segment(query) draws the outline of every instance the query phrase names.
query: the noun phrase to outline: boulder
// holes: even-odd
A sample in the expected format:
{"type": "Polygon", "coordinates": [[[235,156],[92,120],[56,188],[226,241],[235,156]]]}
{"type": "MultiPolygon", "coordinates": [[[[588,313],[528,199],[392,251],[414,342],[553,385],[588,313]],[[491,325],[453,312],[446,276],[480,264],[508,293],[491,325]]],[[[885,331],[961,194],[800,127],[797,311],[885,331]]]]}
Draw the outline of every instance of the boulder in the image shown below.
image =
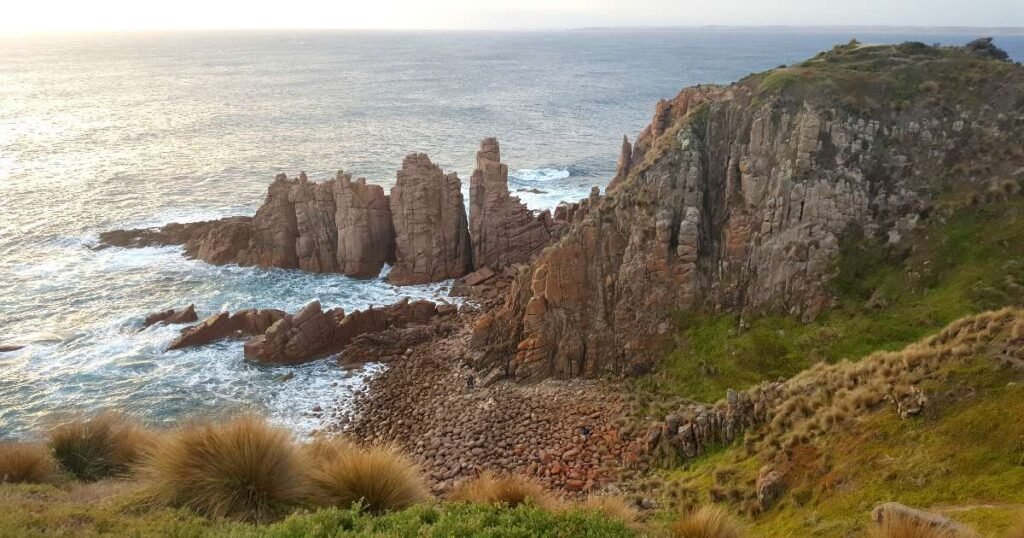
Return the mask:
{"type": "Polygon", "coordinates": [[[365,177],[352,182],[350,175],[340,172],[333,185],[336,208],[335,221],[337,225],[337,260],[340,272],[353,278],[373,278],[379,275],[384,264],[393,262],[395,254],[395,235],[392,223],[389,198],[385,194],[383,187],[366,183],[365,177]]]}
{"type": "Polygon", "coordinates": [[[756,483],[756,494],[759,507],[762,511],[768,509],[781,496],[785,489],[784,476],[782,473],[770,466],[763,466],[759,471],[756,483]]]}
{"type": "Polygon", "coordinates": [[[484,283],[496,276],[496,273],[488,267],[485,266],[467,275],[462,279],[465,284],[471,286],[476,286],[484,283]]]}
{"type": "Polygon", "coordinates": [[[195,311],[194,303],[187,307],[180,309],[169,309],[164,311],[151,314],[144,319],[142,327],[144,329],[156,324],[174,324],[191,323],[199,320],[195,311]]]}
{"type": "Polygon", "coordinates": [[[455,173],[446,174],[424,154],[411,154],[406,157],[391,193],[390,203],[395,234],[395,262],[388,276],[389,282],[398,285],[420,284],[461,277],[472,269],[472,252],[460,181],[455,173]]]}
{"type": "Polygon", "coordinates": [[[516,197],[510,195],[508,185],[508,166],[500,161],[500,148],[496,138],[487,138],[482,141],[476,159],[476,167],[470,180],[470,232],[473,248],[473,260],[476,267],[489,267],[498,271],[513,264],[528,262],[562,232],[562,227],[554,221],[549,211],[534,213],[516,197]]]}
{"type": "Polygon", "coordinates": [[[180,334],[170,345],[168,350],[175,350],[190,347],[205,345],[221,339],[240,336],[261,334],[274,324],[285,316],[284,312],[274,309],[243,309],[232,314],[226,311],[212,315],[200,323],[183,329],[180,334]]]}

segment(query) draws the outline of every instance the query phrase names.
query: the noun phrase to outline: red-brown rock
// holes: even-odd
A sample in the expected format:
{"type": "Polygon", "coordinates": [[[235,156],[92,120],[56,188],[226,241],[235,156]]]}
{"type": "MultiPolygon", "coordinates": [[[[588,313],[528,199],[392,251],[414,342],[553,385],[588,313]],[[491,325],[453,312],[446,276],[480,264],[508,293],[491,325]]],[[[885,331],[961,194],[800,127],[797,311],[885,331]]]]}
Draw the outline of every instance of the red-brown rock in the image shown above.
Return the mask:
{"type": "Polygon", "coordinates": [[[146,317],[143,322],[142,329],[147,328],[155,324],[178,324],[196,322],[198,319],[193,303],[184,309],[169,309],[165,311],[153,313],[146,317]]]}
{"type": "Polygon", "coordinates": [[[411,154],[404,159],[402,169],[398,172],[396,184],[392,189],[390,202],[396,243],[395,263],[388,277],[389,282],[398,285],[419,284],[460,277],[472,270],[472,253],[460,180],[455,173],[446,174],[424,154],[411,154]]]}
{"type": "Polygon", "coordinates": [[[276,322],[284,317],[285,313],[279,310],[271,309],[245,309],[234,313],[222,312],[209,317],[199,324],[184,328],[179,336],[170,345],[168,350],[174,350],[189,347],[205,345],[224,338],[261,334],[276,322]]]}
{"type": "Polygon", "coordinates": [[[549,211],[535,213],[527,208],[518,198],[510,195],[508,185],[508,166],[500,162],[500,150],[498,142],[494,137],[482,140],[476,159],[477,165],[470,180],[470,232],[473,248],[473,260],[476,267],[486,266],[499,270],[516,263],[527,263],[560,234],[563,228],[552,217],[549,211]]]}
{"type": "Polygon", "coordinates": [[[393,262],[395,254],[395,240],[388,197],[381,186],[369,184],[362,177],[353,183],[350,176],[340,172],[334,184],[334,198],[337,209],[335,220],[337,225],[337,260],[340,272],[355,278],[372,278],[379,275],[384,264],[393,262]]]}
{"type": "Polygon", "coordinates": [[[347,314],[339,308],[323,311],[319,301],[312,302],[295,314],[286,316],[268,329],[245,344],[245,358],[263,364],[297,364],[340,352],[359,335],[383,331],[389,328],[428,322],[436,313],[436,305],[428,301],[405,301],[382,308],[372,308],[347,314]]]}

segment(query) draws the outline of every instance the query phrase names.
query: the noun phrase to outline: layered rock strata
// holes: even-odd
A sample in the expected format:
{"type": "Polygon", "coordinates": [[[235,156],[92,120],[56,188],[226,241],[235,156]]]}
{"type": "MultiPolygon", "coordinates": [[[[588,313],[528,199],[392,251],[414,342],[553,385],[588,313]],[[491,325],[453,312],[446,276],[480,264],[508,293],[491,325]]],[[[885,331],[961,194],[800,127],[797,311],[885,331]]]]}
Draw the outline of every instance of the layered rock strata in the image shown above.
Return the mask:
{"type": "Polygon", "coordinates": [[[516,281],[504,307],[481,320],[473,339],[482,367],[499,369],[518,379],[639,372],[651,367],[670,328],[670,313],[680,310],[732,311],[745,315],[780,313],[810,320],[832,305],[829,281],[834,273],[840,239],[852,226],[881,241],[899,241],[902,232],[932,213],[935,192],[986,188],[991,177],[1011,177],[1022,164],[1021,154],[1007,148],[1024,142],[1018,106],[1024,99],[1022,70],[999,62],[978,59],[967,53],[911,44],[894,47],[849,47],[833,54],[840,60],[818,59],[799,68],[789,68],[749,78],[730,86],[702,86],[683,90],[674,100],[659,102],[652,121],[628,152],[623,148],[620,171],[627,175],[609,195],[590,200],[585,211],[567,206],[559,211],[572,222],[572,228],[516,281]],[[813,78],[829,76],[845,61],[858,62],[874,57],[900,67],[876,76],[852,69],[845,76],[858,80],[841,95],[813,78]],[[967,87],[944,66],[933,68],[928,62],[964,64],[995,74],[967,87]],[[939,80],[921,86],[914,101],[893,101],[892,82],[931,76],[939,80]]]}
{"type": "Polygon", "coordinates": [[[508,184],[508,166],[501,161],[498,141],[494,138],[483,139],[476,157],[476,168],[472,175],[470,185],[470,232],[473,248],[473,259],[476,266],[500,270],[514,264],[528,262],[561,233],[563,227],[553,219],[550,211],[535,213],[527,208],[518,198],[510,195],[508,184]]]}

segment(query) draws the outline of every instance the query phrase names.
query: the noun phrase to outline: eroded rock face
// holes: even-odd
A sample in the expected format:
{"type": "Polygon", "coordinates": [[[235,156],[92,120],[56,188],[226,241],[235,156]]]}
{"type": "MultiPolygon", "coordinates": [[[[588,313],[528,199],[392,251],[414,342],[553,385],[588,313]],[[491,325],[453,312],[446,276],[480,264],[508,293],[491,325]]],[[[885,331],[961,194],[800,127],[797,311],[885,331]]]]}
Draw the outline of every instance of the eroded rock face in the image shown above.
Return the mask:
{"type": "Polygon", "coordinates": [[[485,363],[519,379],[641,372],[652,365],[670,327],[669,313],[679,310],[733,311],[747,316],[773,312],[810,320],[833,304],[828,282],[834,273],[840,238],[853,226],[874,238],[894,237],[891,232],[911,227],[930,212],[934,193],[949,185],[985,187],[967,163],[983,160],[987,177],[1011,176],[1021,161],[989,149],[1024,139],[1021,124],[1008,121],[1015,103],[1024,96],[1007,81],[995,78],[969,91],[990,96],[990,109],[972,105],[952,115],[938,98],[921,100],[910,107],[871,116],[849,112],[829,92],[764,93],[756,81],[686,89],[673,100],[660,102],[650,125],[640,134],[629,155],[628,176],[611,194],[559,210],[573,225],[559,242],[547,249],[515,283],[504,308],[481,319],[473,340],[485,363]]]}
{"type": "Polygon", "coordinates": [[[527,263],[561,233],[563,227],[553,219],[549,210],[534,215],[518,198],[509,195],[507,165],[500,162],[500,148],[496,138],[487,138],[482,141],[480,150],[477,154],[477,166],[471,178],[470,189],[470,234],[472,238],[474,265],[478,267],[489,267],[498,271],[516,263],[527,263]]]}
{"type": "Polygon", "coordinates": [[[370,278],[378,276],[384,264],[394,262],[395,242],[389,199],[381,186],[368,184],[363,177],[353,182],[350,176],[340,173],[333,186],[336,207],[337,241],[337,260],[340,272],[356,278],[370,278]]]}
{"type": "Polygon", "coordinates": [[[436,315],[436,305],[428,301],[406,301],[380,308],[372,308],[347,314],[340,308],[323,311],[319,301],[312,302],[293,315],[287,315],[244,345],[245,359],[265,364],[297,364],[340,352],[358,336],[413,324],[425,323],[436,315]]]}
{"type": "Polygon", "coordinates": [[[288,201],[293,206],[296,227],[295,252],[299,268],[311,272],[339,272],[336,250],[338,243],[338,228],[336,221],[335,182],[313,183],[308,181],[304,173],[289,191],[288,201]]]}
{"type": "Polygon", "coordinates": [[[182,329],[181,333],[170,345],[168,350],[175,350],[189,347],[205,345],[226,338],[257,335],[262,333],[279,320],[285,317],[285,312],[275,309],[243,309],[233,314],[225,311],[213,315],[198,324],[182,329]]]}
{"type": "Polygon", "coordinates": [[[455,173],[446,174],[424,154],[411,154],[405,158],[390,199],[396,246],[395,263],[387,279],[395,285],[419,284],[460,277],[471,271],[473,266],[470,239],[460,181],[455,173]]]}

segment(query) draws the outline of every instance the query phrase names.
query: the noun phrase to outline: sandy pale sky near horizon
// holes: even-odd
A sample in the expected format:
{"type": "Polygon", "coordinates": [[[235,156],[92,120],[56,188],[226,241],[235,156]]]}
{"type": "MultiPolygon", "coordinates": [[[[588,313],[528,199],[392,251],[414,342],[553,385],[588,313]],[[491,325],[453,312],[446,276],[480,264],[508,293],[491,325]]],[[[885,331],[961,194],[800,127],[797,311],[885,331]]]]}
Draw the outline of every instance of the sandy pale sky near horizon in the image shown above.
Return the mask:
{"type": "Polygon", "coordinates": [[[126,0],[12,0],[0,10],[0,33],[73,31],[203,29],[343,28],[348,29],[546,29],[603,26],[780,25],[851,25],[1024,27],[1024,0],[859,0],[852,2],[812,0],[557,0],[336,0],[332,2],[313,0],[178,0],[173,2],[126,0]]]}

